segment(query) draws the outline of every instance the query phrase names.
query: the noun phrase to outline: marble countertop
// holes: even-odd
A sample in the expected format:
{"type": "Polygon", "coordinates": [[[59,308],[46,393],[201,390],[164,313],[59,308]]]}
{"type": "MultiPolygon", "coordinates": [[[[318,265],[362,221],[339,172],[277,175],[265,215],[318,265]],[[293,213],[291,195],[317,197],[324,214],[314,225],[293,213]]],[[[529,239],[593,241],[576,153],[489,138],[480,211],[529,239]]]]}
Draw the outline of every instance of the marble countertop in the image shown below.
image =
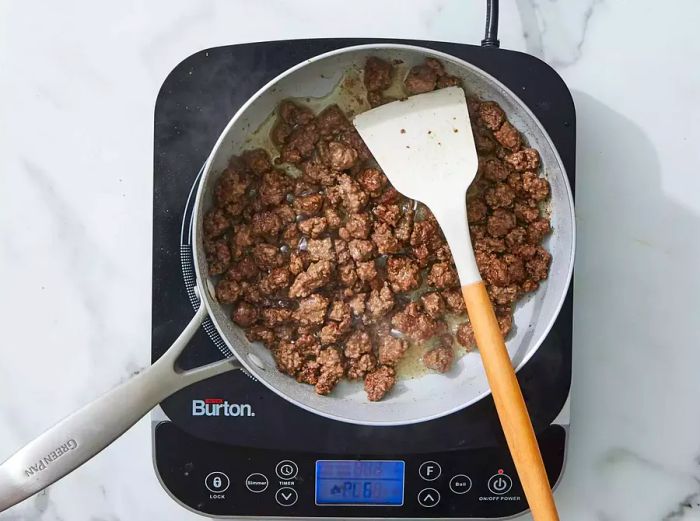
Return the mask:
{"type": "MultiPolygon", "coordinates": [[[[0,348],[0,460],[98,393],[112,387],[149,362],[150,320],[152,146],[154,99],[165,76],[183,58],[203,48],[242,42],[305,37],[364,36],[429,39],[473,43],[482,39],[483,1],[437,0],[418,2],[409,10],[405,2],[366,0],[333,3],[317,0],[96,2],[68,0],[61,2],[4,2],[0,12],[0,269],[5,277],[0,322],[5,335],[0,348]]],[[[700,415],[698,411],[700,351],[697,347],[700,243],[700,147],[700,44],[696,24],[700,16],[700,4],[693,0],[674,2],[675,13],[663,2],[607,0],[503,0],[499,38],[503,47],[532,53],[554,66],[571,88],[578,112],[577,203],[578,241],[576,276],[572,429],[566,474],[555,495],[565,521],[625,521],[700,520],[700,415]]],[[[95,459],[48,490],[0,515],[0,521],[130,521],[199,519],[175,504],[162,490],[152,469],[149,424],[145,419],[95,459]]]]}

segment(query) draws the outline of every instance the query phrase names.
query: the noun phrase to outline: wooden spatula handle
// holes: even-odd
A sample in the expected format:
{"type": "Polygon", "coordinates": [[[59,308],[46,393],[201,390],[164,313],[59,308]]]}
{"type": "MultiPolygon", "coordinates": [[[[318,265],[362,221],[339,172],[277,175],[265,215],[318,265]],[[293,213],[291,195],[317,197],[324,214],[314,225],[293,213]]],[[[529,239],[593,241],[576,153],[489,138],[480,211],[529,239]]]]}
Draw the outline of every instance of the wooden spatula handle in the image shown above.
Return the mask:
{"type": "Polygon", "coordinates": [[[480,281],[462,287],[462,291],[471,323],[505,437],[527,500],[535,521],[555,521],[559,519],[540,451],[521,391],[484,283],[480,281]]]}

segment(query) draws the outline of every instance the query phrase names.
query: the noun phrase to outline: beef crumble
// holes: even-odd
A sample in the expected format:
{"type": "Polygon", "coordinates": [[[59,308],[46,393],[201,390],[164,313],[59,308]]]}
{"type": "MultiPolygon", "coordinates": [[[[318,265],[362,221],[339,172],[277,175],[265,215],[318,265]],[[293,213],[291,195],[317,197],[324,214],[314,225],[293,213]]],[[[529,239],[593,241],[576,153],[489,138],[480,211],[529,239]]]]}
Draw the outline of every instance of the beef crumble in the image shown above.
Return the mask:
{"type": "MultiPolygon", "coordinates": [[[[264,149],[252,149],[232,158],[214,188],[214,205],[204,218],[204,246],[210,275],[217,277],[216,299],[230,308],[231,319],[244,330],[249,340],[262,342],[272,353],[279,370],[315,388],[317,394],[329,394],[341,379],[362,380],[369,400],[381,400],[397,382],[397,367],[413,343],[423,346],[421,361],[427,369],[441,373],[449,371],[455,360],[455,345],[469,351],[476,349],[473,330],[467,316],[451,254],[435,218],[425,206],[406,199],[393,188],[340,107],[331,104],[317,114],[300,103],[288,100],[279,105],[270,137],[277,150],[274,158],[264,149]]],[[[550,196],[549,182],[538,174],[540,159],[496,102],[468,99],[479,163],[478,175],[468,192],[468,220],[477,263],[495,308],[500,330],[506,336],[513,327],[512,306],[523,294],[535,290],[548,275],[552,255],[540,244],[552,229],[542,206],[550,196]]],[[[436,60],[430,59],[410,69],[403,81],[406,94],[415,94],[462,83],[436,60]]],[[[385,94],[398,74],[392,63],[374,57],[367,59],[363,80],[371,107],[390,101],[385,94]]]]}

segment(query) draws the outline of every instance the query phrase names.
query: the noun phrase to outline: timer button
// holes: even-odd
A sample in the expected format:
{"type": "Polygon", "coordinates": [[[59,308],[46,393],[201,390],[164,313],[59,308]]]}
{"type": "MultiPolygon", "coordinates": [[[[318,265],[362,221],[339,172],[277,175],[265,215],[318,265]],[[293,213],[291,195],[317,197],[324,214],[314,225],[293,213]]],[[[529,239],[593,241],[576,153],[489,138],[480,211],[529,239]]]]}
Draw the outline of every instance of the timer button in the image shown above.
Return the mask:
{"type": "Polygon", "coordinates": [[[506,494],[512,487],[512,479],[506,474],[502,473],[502,471],[498,471],[500,472],[494,475],[489,479],[487,484],[488,488],[493,494],[500,495],[506,494]]]}
{"type": "Polygon", "coordinates": [[[281,479],[285,480],[289,480],[293,479],[297,476],[298,470],[298,466],[293,461],[289,460],[283,460],[278,463],[275,469],[277,476],[281,479]]]}
{"type": "Polygon", "coordinates": [[[428,481],[433,481],[437,479],[441,474],[441,468],[439,464],[433,461],[426,461],[420,465],[419,470],[419,474],[422,479],[428,481]]]}
{"type": "Polygon", "coordinates": [[[298,498],[297,492],[292,488],[288,487],[282,487],[276,492],[275,497],[276,502],[281,506],[285,507],[289,507],[293,505],[297,502],[298,498]]]}
{"type": "Polygon", "coordinates": [[[213,493],[222,493],[226,491],[229,487],[230,481],[228,477],[225,473],[221,472],[212,472],[206,476],[205,481],[205,485],[208,490],[213,493]]]}
{"type": "Polygon", "coordinates": [[[417,498],[420,505],[424,507],[429,508],[436,506],[440,500],[440,494],[436,489],[432,488],[425,488],[419,492],[417,498]]]}
{"type": "Polygon", "coordinates": [[[450,490],[454,493],[459,495],[467,493],[471,489],[472,485],[472,481],[467,475],[463,474],[457,474],[450,479],[449,486],[450,490]]]}

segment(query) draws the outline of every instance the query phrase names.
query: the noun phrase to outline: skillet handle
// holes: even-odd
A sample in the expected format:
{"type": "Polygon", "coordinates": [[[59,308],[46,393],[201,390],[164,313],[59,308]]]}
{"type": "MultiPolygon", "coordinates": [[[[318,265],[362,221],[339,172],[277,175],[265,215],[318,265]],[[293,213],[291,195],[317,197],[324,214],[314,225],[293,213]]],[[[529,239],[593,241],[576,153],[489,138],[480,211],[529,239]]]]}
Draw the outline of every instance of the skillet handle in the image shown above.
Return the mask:
{"type": "Polygon", "coordinates": [[[35,494],[77,468],[113,442],[163,399],[180,389],[195,382],[238,367],[234,361],[225,360],[186,372],[178,371],[175,367],[175,361],[201,324],[207,313],[206,306],[202,304],[189,324],[163,356],[151,366],[67,417],[19,450],[0,466],[0,512],[35,494]]]}
{"type": "Polygon", "coordinates": [[[528,503],[535,521],[555,521],[559,520],[551,489],[535,435],[521,391],[484,283],[480,281],[462,286],[462,291],[495,404],[505,437],[528,503]]]}

